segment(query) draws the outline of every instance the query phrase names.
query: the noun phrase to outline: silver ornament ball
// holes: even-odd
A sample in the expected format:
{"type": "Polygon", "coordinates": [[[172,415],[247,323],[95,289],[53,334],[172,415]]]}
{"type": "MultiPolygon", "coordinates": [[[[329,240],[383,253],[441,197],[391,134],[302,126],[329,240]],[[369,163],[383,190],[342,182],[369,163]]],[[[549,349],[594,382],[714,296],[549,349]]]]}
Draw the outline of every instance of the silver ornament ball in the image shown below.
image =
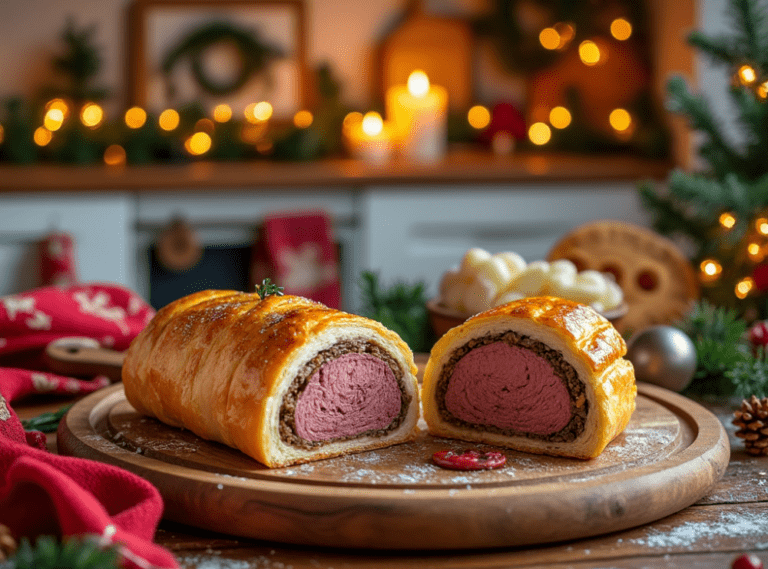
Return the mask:
{"type": "Polygon", "coordinates": [[[633,363],[636,380],[651,383],[678,392],[684,390],[690,383],[696,370],[697,362],[695,347],[688,335],[674,326],[656,325],[645,329],[633,335],[628,342],[627,358],[633,363]]]}

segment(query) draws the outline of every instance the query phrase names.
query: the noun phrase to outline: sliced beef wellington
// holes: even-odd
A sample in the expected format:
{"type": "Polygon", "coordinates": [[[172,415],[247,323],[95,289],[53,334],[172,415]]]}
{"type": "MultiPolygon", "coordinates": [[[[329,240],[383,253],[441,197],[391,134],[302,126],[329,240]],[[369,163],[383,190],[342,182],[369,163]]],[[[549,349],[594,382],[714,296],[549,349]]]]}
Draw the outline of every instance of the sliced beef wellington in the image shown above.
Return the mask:
{"type": "Polygon", "coordinates": [[[626,354],[626,343],[610,322],[588,306],[552,297],[534,297],[512,302],[479,314],[447,332],[433,347],[425,372],[422,392],[425,420],[433,435],[489,444],[528,452],[586,459],[598,456],[610,441],[625,428],[634,410],[637,391],[632,363],[622,357],[626,354]]]}
{"type": "Polygon", "coordinates": [[[336,310],[298,296],[267,296],[229,291],[205,291],[182,298],[162,308],[129,347],[122,370],[126,399],[140,412],[173,426],[183,427],[204,438],[235,447],[268,467],[278,467],[393,445],[415,438],[419,413],[419,395],[413,354],[397,334],[375,321],[336,310]]]}

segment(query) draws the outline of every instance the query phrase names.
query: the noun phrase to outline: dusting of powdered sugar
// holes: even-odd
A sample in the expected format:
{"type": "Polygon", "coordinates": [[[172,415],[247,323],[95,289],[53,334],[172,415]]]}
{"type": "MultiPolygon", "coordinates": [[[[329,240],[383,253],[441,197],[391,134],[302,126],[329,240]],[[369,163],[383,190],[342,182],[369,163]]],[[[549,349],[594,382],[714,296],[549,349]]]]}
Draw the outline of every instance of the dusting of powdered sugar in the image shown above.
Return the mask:
{"type": "Polygon", "coordinates": [[[270,556],[264,555],[258,555],[250,558],[246,561],[242,560],[225,559],[220,557],[220,552],[215,552],[207,549],[206,554],[198,554],[182,556],[177,558],[180,565],[185,566],[195,567],[195,569],[293,569],[293,566],[274,559],[270,557],[276,552],[271,551],[270,556]]]}
{"type": "MultiPolygon", "coordinates": [[[[658,548],[689,548],[698,542],[703,540],[713,546],[719,545],[721,541],[733,538],[745,538],[749,539],[764,538],[768,533],[768,513],[758,513],[738,509],[734,511],[722,512],[717,520],[705,522],[686,522],[667,531],[651,529],[646,537],[626,541],[645,547],[658,548]]],[[[768,549],[768,543],[754,543],[752,547],[756,549],[768,549]]]]}

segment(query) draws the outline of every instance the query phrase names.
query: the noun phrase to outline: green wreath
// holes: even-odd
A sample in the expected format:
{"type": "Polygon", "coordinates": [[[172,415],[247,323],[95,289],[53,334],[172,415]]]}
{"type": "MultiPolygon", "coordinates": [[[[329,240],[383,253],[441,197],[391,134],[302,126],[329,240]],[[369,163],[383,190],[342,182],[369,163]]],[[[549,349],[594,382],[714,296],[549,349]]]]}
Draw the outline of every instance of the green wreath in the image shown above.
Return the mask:
{"type": "Polygon", "coordinates": [[[280,49],[261,42],[256,33],[235,26],[226,22],[213,22],[194,31],[180,41],[178,45],[169,51],[162,64],[163,73],[168,78],[176,64],[186,56],[190,58],[192,73],[197,84],[206,92],[215,96],[224,96],[238,91],[255,75],[263,73],[272,59],[284,55],[280,49]],[[203,53],[212,46],[224,42],[232,43],[237,49],[240,61],[240,68],[238,74],[227,82],[217,82],[210,78],[203,67],[203,53]]]}

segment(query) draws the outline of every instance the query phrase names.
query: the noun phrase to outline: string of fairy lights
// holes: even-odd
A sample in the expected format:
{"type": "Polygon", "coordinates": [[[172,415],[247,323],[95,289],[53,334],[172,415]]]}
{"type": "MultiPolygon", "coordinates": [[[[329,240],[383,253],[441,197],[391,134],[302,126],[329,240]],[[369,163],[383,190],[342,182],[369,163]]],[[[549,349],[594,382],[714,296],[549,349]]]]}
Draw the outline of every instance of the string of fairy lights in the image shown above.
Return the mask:
{"type": "MultiPolygon", "coordinates": [[[[768,217],[762,213],[748,223],[750,228],[739,242],[736,253],[742,256],[755,266],[763,262],[768,256],[768,217]]],[[[751,90],[757,99],[763,101],[768,101],[768,79],[761,77],[753,66],[748,64],[743,64],[733,73],[732,84],[736,87],[743,87],[751,90]]],[[[717,284],[723,276],[724,270],[722,263],[714,257],[709,257],[702,260],[699,265],[699,281],[706,286],[717,284]]],[[[733,292],[738,299],[743,300],[756,290],[757,286],[755,279],[752,275],[744,275],[736,280],[733,292]]],[[[735,214],[731,212],[722,212],[718,218],[719,224],[723,231],[727,233],[733,230],[737,225],[738,220],[735,214]]]]}
{"type": "MultiPolygon", "coordinates": [[[[209,152],[213,144],[212,134],[218,125],[233,120],[233,110],[228,104],[219,104],[212,110],[210,117],[198,120],[191,132],[179,133],[183,138],[183,146],[190,156],[202,156],[209,152]]],[[[240,131],[241,142],[253,145],[260,154],[269,155],[274,144],[265,134],[273,112],[272,105],[266,101],[250,103],[243,111],[245,121],[240,131]]],[[[74,112],[73,105],[60,97],[46,103],[42,124],[33,132],[33,141],[39,148],[51,144],[57,133],[74,112]]],[[[527,130],[527,139],[536,146],[546,145],[552,139],[552,129],[564,129],[570,126],[573,119],[571,111],[563,106],[556,106],[548,111],[546,120],[532,121],[527,130]]],[[[563,51],[571,45],[577,35],[573,24],[561,22],[543,29],[539,35],[539,43],[545,50],[563,51]]],[[[608,57],[608,45],[599,38],[583,40],[577,48],[581,63],[589,67],[598,65],[608,57]]],[[[95,131],[102,127],[106,120],[105,110],[98,103],[88,102],[81,106],[76,114],[83,126],[95,131]]],[[[632,135],[635,120],[625,108],[616,108],[609,113],[608,121],[619,137],[632,135]]],[[[474,105],[466,114],[467,123],[477,132],[487,128],[492,120],[492,112],[485,105],[474,105]]],[[[375,111],[364,115],[354,111],[345,117],[342,128],[345,132],[354,124],[369,118],[363,127],[366,132],[374,132],[378,125],[375,111]]],[[[129,129],[141,129],[149,119],[146,110],[140,107],[132,107],[124,112],[123,120],[129,129]]],[[[169,107],[157,117],[157,126],[166,133],[174,133],[180,124],[179,112],[169,107]]],[[[626,18],[615,18],[610,25],[610,33],[615,40],[624,41],[632,36],[633,26],[626,18]]],[[[123,165],[126,161],[126,150],[117,143],[108,145],[102,158],[106,165],[123,165]]],[[[307,128],[313,124],[314,117],[311,111],[305,109],[294,113],[293,124],[298,128],[307,128]]],[[[743,66],[737,74],[743,85],[757,82],[757,74],[750,66],[743,66]]],[[[768,98],[768,82],[757,86],[756,91],[761,98],[768,98]]],[[[0,145],[4,136],[3,127],[0,123],[0,145]]]]}
{"type": "MultiPolygon", "coordinates": [[[[752,221],[752,229],[737,247],[741,247],[751,263],[755,265],[762,262],[768,255],[768,217],[761,215],[752,221]]],[[[699,278],[703,285],[716,285],[723,275],[723,266],[719,260],[713,257],[709,257],[702,260],[699,265],[699,278]]],[[[756,285],[755,280],[750,274],[738,279],[734,286],[734,293],[737,298],[743,300],[754,290],[756,285]]],[[[737,224],[737,217],[732,212],[724,212],[719,217],[719,224],[725,233],[731,231],[737,224]]]]}

